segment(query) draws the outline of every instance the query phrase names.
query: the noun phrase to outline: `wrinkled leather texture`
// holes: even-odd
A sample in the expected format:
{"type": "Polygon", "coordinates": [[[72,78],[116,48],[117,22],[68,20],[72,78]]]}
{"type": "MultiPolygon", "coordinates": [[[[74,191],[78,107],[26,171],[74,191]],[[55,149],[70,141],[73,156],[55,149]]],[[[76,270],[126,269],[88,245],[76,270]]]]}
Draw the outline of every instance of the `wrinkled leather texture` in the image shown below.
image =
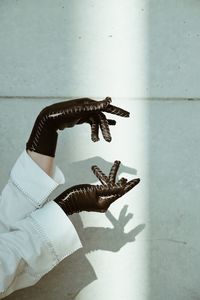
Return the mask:
{"type": "Polygon", "coordinates": [[[128,182],[126,178],[122,178],[116,183],[116,178],[117,172],[121,161],[115,161],[110,171],[109,177],[107,176],[96,166],[92,166],[92,170],[96,177],[100,180],[102,184],[98,185],[82,184],[74,186],[68,189],[61,194],[54,200],[64,211],[68,215],[69,215],[83,211],[104,212],[108,209],[111,204],[138,184],[140,180],[139,178],[132,180],[128,182]]]}
{"type": "Polygon", "coordinates": [[[58,129],[61,130],[68,127],[72,127],[77,124],[88,123],[91,127],[91,139],[95,142],[99,140],[99,128],[101,129],[104,139],[109,142],[111,141],[111,136],[109,128],[109,125],[114,125],[116,124],[115,120],[107,119],[103,112],[106,112],[124,117],[129,117],[129,112],[126,111],[118,107],[111,105],[111,99],[112,98],[108,97],[101,101],[97,101],[89,98],[83,98],[66,101],[54,104],[46,107],[41,111],[36,120],[29,139],[26,145],[26,149],[46,155],[54,157],[55,155],[58,134],[57,133],[58,129]]]}

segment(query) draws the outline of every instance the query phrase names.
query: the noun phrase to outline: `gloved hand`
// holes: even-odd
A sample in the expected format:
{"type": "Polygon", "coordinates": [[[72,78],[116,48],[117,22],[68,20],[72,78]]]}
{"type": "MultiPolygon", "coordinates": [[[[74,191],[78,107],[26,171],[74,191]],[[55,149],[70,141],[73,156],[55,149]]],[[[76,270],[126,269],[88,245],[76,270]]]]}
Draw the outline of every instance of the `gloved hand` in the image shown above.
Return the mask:
{"type": "Polygon", "coordinates": [[[140,182],[140,178],[134,179],[128,182],[126,178],[121,178],[116,184],[116,176],[120,163],[119,161],[115,161],[111,169],[109,176],[106,176],[97,166],[93,166],[92,169],[97,178],[101,181],[102,185],[97,185],[83,184],[74,186],[68,189],[61,194],[54,200],[64,211],[68,215],[69,215],[83,211],[105,212],[113,202],[129,191],[140,182]]]}
{"type": "Polygon", "coordinates": [[[100,126],[104,139],[109,142],[111,141],[111,137],[109,127],[109,125],[114,125],[116,124],[115,120],[107,119],[103,112],[106,112],[124,117],[129,117],[129,112],[117,107],[110,105],[112,99],[108,97],[101,101],[97,101],[87,98],[83,98],[57,103],[46,107],[41,111],[36,120],[29,139],[26,145],[26,149],[49,156],[54,157],[56,148],[57,140],[57,131],[58,129],[62,130],[67,127],[72,127],[77,124],[89,123],[91,127],[91,139],[95,142],[99,140],[98,132],[100,126]]]}

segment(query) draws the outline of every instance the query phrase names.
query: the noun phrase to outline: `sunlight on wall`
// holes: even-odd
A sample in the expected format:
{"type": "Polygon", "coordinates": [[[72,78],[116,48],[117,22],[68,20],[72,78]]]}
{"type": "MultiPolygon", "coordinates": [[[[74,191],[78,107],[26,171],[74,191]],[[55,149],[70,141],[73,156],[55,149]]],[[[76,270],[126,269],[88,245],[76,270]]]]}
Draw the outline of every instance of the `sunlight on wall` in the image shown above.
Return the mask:
{"type": "MultiPolygon", "coordinates": [[[[85,173],[80,174],[79,181],[90,178],[90,183],[94,184],[98,181],[91,175],[90,166],[95,163],[107,174],[116,158],[122,162],[119,172],[119,179],[123,176],[129,179],[140,177],[141,181],[138,186],[113,204],[109,210],[112,216],[106,214],[90,213],[80,213],[85,228],[93,228],[92,243],[95,247],[86,255],[97,276],[97,280],[91,282],[77,295],[76,300],[104,299],[147,300],[148,290],[148,267],[147,254],[148,211],[147,170],[148,166],[147,157],[147,114],[146,109],[147,103],[141,99],[146,93],[146,10],[145,2],[132,1],[108,1],[102,5],[98,5],[99,14],[87,12],[85,16],[87,20],[87,28],[90,28],[88,41],[90,48],[86,42],[82,49],[81,65],[88,70],[86,78],[87,95],[97,95],[98,100],[110,95],[113,100],[112,104],[130,111],[130,119],[113,116],[108,117],[117,120],[117,125],[110,128],[112,136],[112,143],[105,142],[100,133],[100,140],[97,144],[90,141],[90,129],[86,124],[72,129],[79,143],[77,148],[71,148],[70,159],[78,164],[82,161],[85,173]],[[126,225],[126,218],[129,213],[133,215],[126,225]],[[100,239],[98,234],[100,230],[104,232],[100,239]],[[111,36],[104,40],[103,33],[111,36]]],[[[78,27],[83,26],[81,17],[78,27]]],[[[82,90],[85,83],[81,82],[80,89],[82,90]]],[[[81,14],[80,7],[77,13],[81,14]]],[[[79,94],[79,88],[75,91],[79,94]]]]}
{"type": "MultiPolygon", "coordinates": [[[[140,101],[122,100],[113,100],[113,104],[120,106],[132,113],[130,119],[123,119],[119,117],[114,117],[117,121],[117,126],[111,128],[112,136],[112,142],[109,144],[104,141],[94,144],[88,144],[81,155],[77,150],[76,157],[77,160],[81,159],[87,153],[85,158],[94,157],[94,164],[96,155],[102,157],[99,167],[107,174],[111,165],[115,159],[119,159],[122,163],[119,172],[119,178],[124,177],[130,179],[139,177],[142,180],[138,186],[113,204],[109,210],[112,215],[115,219],[115,224],[110,224],[110,219],[106,214],[90,213],[82,213],[81,216],[85,228],[90,227],[113,229],[113,234],[106,232],[104,233],[109,239],[102,238],[102,243],[98,241],[101,246],[94,251],[88,253],[87,257],[96,273],[98,279],[82,290],[76,300],[91,299],[95,296],[95,299],[122,299],[131,300],[136,298],[140,300],[146,300],[148,293],[148,279],[147,244],[145,241],[147,238],[148,206],[147,175],[147,152],[146,103],[140,101]],[[123,229],[123,222],[125,218],[123,220],[123,212],[127,206],[126,216],[129,212],[134,215],[123,229]],[[130,242],[127,235],[131,230],[135,240],[130,242]]],[[[93,239],[97,238],[94,233],[93,239]]]]}
{"type": "MultiPolygon", "coordinates": [[[[91,2],[87,11],[83,10],[85,5],[83,1],[75,12],[76,16],[79,21],[76,25],[76,30],[80,36],[80,43],[77,49],[81,55],[77,57],[77,66],[79,66],[79,71],[76,75],[80,82],[77,86],[76,94],[86,95],[90,96],[103,97],[107,96],[118,97],[135,98],[144,96],[144,81],[146,73],[145,68],[146,68],[144,59],[146,27],[145,20],[145,1],[125,1],[104,0],[97,4],[91,2]]],[[[76,66],[74,72],[76,72],[76,66]]]]}

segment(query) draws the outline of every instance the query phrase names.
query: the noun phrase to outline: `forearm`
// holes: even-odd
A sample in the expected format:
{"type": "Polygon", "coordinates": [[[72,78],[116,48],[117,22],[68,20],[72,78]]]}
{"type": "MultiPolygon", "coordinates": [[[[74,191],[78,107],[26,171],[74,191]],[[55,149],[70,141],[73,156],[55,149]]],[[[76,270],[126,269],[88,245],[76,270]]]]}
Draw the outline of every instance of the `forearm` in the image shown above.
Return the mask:
{"type": "Polygon", "coordinates": [[[54,164],[54,157],[47,156],[39,153],[28,150],[27,151],[27,152],[32,159],[38,164],[40,168],[44,171],[51,177],[52,177],[54,164]]]}

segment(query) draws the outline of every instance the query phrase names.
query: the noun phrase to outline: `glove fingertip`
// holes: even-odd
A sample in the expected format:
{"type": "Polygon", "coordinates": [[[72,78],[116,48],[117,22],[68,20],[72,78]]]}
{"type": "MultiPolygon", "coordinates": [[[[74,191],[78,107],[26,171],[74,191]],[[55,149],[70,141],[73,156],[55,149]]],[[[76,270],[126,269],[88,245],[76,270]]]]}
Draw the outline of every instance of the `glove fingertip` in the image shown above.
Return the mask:
{"type": "Polygon", "coordinates": [[[133,187],[137,185],[138,183],[139,185],[140,179],[141,178],[137,178],[135,179],[134,179],[128,182],[128,185],[133,186],[133,187]]]}
{"type": "Polygon", "coordinates": [[[135,187],[138,183],[139,185],[140,179],[141,178],[138,178],[134,179],[127,183],[127,186],[131,188],[135,187]]]}
{"type": "Polygon", "coordinates": [[[105,141],[110,142],[111,142],[112,138],[110,134],[108,135],[103,134],[103,137],[105,141]]]}
{"type": "Polygon", "coordinates": [[[94,172],[97,167],[97,165],[92,165],[91,168],[92,171],[94,172]]]}
{"type": "Polygon", "coordinates": [[[113,126],[116,125],[116,120],[108,119],[108,124],[113,126]]]}
{"type": "Polygon", "coordinates": [[[137,184],[141,181],[140,178],[138,178],[134,180],[136,183],[137,184]]]}
{"type": "Polygon", "coordinates": [[[98,142],[100,139],[97,137],[93,137],[91,138],[93,142],[98,142]]]}
{"type": "Polygon", "coordinates": [[[110,103],[112,102],[111,96],[110,98],[109,96],[104,99],[110,103]]]}

